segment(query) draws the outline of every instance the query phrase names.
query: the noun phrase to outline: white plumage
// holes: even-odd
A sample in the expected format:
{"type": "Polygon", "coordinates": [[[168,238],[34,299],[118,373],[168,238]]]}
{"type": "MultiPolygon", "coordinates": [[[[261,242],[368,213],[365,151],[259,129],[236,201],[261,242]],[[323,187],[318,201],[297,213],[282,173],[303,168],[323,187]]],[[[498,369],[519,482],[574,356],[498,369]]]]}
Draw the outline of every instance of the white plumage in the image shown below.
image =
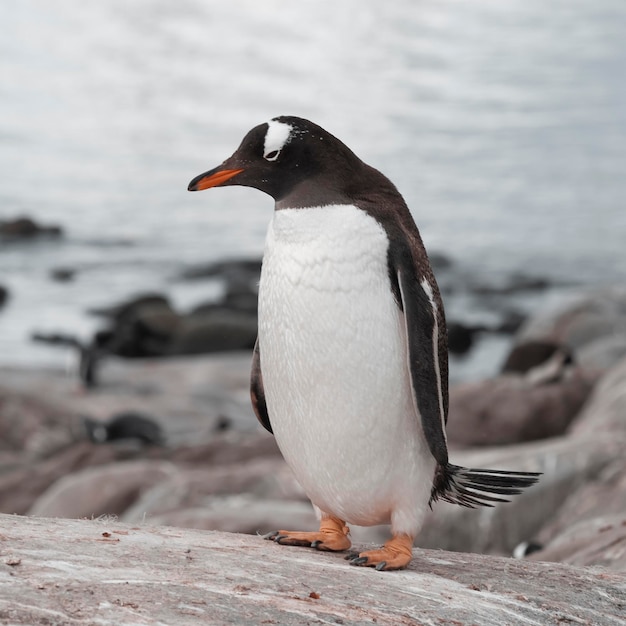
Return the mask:
{"type": "Polygon", "coordinates": [[[413,400],[408,366],[406,334],[403,316],[392,295],[387,262],[388,237],[378,221],[351,204],[301,209],[276,210],[268,231],[259,292],[259,344],[266,400],[274,434],[284,457],[313,503],[325,512],[356,525],[392,523],[394,532],[416,535],[426,511],[436,462],[428,449],[413,400]]]}

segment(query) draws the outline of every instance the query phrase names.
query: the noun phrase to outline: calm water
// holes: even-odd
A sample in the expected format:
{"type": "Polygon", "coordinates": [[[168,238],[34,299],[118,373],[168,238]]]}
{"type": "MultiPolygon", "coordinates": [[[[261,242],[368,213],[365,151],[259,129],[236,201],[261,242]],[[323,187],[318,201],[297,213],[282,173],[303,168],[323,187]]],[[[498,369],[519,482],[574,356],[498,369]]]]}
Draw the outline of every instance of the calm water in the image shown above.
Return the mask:
{"type": "MultiPolygon", "coordinates": [[[[43,222],[60,223],[68,234],[62,242],[0,246],[0,282],[12,290],[11,303],[0,312],[0,363],[59,363],[63,352],[28,342],[32,330],[72,332],[86,337],[95,324],[83,311],[146,290],[166,290],[183,309],[216,293],[212,285],[186,285],[174,280],[181,266],[229,256],[260,255],[272,202],[254,190],[232,188],[197,194],[186,192],[188,180],[229,156],[249,128],[281,113],[309,117],[340,137],[364,159],[385,172],[403,192],[430,249],[447,253],[466,269],[489,277],[517,270],[590,283],[623,281],[626,277],[626,3],[622,0],[493,0],[303,1],[226,2],[145,0],[80,3],[70,0],[9,0],[0,4],[0,219],[26,213],[43,222]],[[49,270],[60,265],[79,269],[76,280],[66,285],[50,281],[49,270]]],[[[447,306],[462,313],[463,303],[453,299],[447,306]]]]}

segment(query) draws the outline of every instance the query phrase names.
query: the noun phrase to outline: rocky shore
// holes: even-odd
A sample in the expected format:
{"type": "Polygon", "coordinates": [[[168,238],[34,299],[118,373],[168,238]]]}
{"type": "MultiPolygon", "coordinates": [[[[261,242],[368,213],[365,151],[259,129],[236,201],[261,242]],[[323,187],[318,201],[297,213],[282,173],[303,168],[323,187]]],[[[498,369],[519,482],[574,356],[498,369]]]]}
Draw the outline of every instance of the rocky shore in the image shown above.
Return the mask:
{"type": "MultiPolygon", "coordinates": [[[[127,522],[263,534],[279,527],[308,527],[316,524],[309,504],[281,458],[272,437],[260,428],[251,410],[248,391],[249,351],[194,356],[126,359],[110,355],[100,364],[97,386],[87,387],[71,372],[3,368],[0,375],[0,512],[42,516],[83,518],[114,515],[127,522]]],[[[529,319],[517,335],[510,360],[516,367],[493,379],[452,387],[449,435],[453,461],[462,465],[540,471],[544,474],[538,485],[508,504],[480,512],[438,503],[416,543],[423,547],[510,555],[520,542],[531,541],[543,547],[530,557],[626,570],[626,458],[623,453],[626,443],[626,361],[618,348],[626,328],[626,289],[613,289],[583,297],[569,308],[529,319]]],[[[385,529],[353,529],[357,541],[381,541],[385,529]]]]}
{"type": "MultiPolygon", "coordinates": [[[[142,533],[172,535],[164,526],[256,535],[282,528],[312,528],[316,524],[310,504],[283,461],[272,437],[258,425],[251,408],[248,387],[251,350],[256,334],[256,290],[259,260],[241,260],[185,269],[179,280],[220,280],[222,296],[184,314],[174,309],[166,294],[146,294],[95,312],[104,322],[89,344],[68,335],[40,336],[38,340],[75,346],[76,370],[1,368],[0,373],[0,513],[28,516],[24,527],[41,534],[43,518],[119,519],[113,527],[123,534],[139,527],[142,533]]],[[[546,281],[524,276],[510,277],[500,284],[475,284],[446,258],[434,258],[444,294],[480,298],[491,311],[490,322],[475,323],[451,312],[452,354],[470,353],[477,337],[504,334],[512,345],[497,377],[452,385],[448,433],[452,461],[460,465],[544,472],[539,483],[509,504],[475,511],[438,502],[415,543],[422,548],[522,557],[520,576],[527,578],[546,571],[539,561],[556,562],[592,570],[555,569],[564,587],[602,572],[623,584],[626,563],[626,287],[582,291],[565,306],[532,314],[510,308],[511,293],[546,289],[546,281]]],[[[475,568],[479,590],[492,567],[510,571],[512,561],[481,561],[478,556],[448,556],[453,566],[475,568]]],[[[262,559],[273,559],[262,539],[219,535],[218,545],[254,545],[262,559]]],[[[354,542],[379,542],[386,540],[386,528],[353,529],[354,542]]],[[[305,553],[277,559],[275,566],[288,572],[296,562],[316,560],[305,553]]],[[[85,527],[57,522],[54,533],[85,533],[85,527]]],[[[585,623],[615,623],[612,617],[591,618],[585,610],[574,615],[585,623]]],[[[421,566],[437,570],[435,556],[420,552],[421,566]]],[[[558,623],[556,607],[549,616],[537,614],[535,623],[558,623]]],[[[6,535],[0,526],[0,549],[7,555],[6,535]]],[[[0,289],[0,303],[11,306],[8,291],[0,289]]],[[[509,593],[521,583],[510,578],[509,593]]],[[[18,571],[5,561],[5,574],[18,571]]],[[[402,576],[418,575],[414,568],[402,576]]]]}

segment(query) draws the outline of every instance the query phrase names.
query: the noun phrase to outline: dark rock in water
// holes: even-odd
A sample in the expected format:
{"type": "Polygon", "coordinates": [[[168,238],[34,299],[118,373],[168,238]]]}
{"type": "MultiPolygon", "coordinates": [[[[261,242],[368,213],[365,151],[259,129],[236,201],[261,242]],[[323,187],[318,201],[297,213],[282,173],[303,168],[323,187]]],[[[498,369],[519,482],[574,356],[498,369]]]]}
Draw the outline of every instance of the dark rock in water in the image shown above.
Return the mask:
{"type": "Polygon", "coordinates": [[[233,260],[225,260],[208,264],[204,266],[198,266],[186,269],[181,273],[180,278],[190,280],[195,279],[218,278],[222,279],[228,282],[240,282],[244,281],[257,280],[260,274],[262,261],[259,259],[235,259],[233,260]]]}
{"type": "Polygon", "coordinates": [[[236,285],[228,284],[226,292],[220,304],[226,308],[251,313],[256,315],[258,302],[258,288],[256,283],[252,289],[249,285],[236,285]]]}
{"type": "Polygon", "coordinates": [[[204,314],[194,314],[184,318],[172,339],[168,351],[169,355],[186,354],[198,354],[210,352],[236,350],[251,350],[254,346],[257,334],[257,324],[256,315],[237,311],[230,311],[222,309],[207,310],[204,314]]]}
{"type": "Polygon", "coordinates": [[[256,316],[257,312],[258,296],[258,289],[250,284],[243,285],[227,285],[226,291],[224,295],[219,301],[215,301],[199,304],[191,310],[190,315],[194,316],[212,314],[218,310],[227,311],[232,310],[247,313],[256,316]]]}
{"type": "Polygon", "coordinates": [[[167,298],[160,294],[144,294],[124,303],[109,308],[92,310],[91,313],[110,318],[110,326],[96,332],[90,344],[86,346],[79,346],[81,351],[80,374],[82,381],[89,387],[95,385],[98,361],[107,355],[114,355],[130,358],[139,358],[165,355],[180,322],[181,318],[172,308],[167,298]]]}
{"type": "Polygon", "coordinates": [[[76,270],[71,268],[61,267],[53,268],[50,272],[50,277],[54,280],[58,282],[68,282],[74,279],[76,274],[76,270]]]}
{"type": "Polygon", "coordinates": [[[160,356],[166,353],[170,342],[177,329],[181,318],[172,308],[167,298],[161,295],[150,294],[135,298],[128,302],[106,310],[100,310],[100,313],[112,318],[112,327],[106,331],[98,333],[94,338],[94,344],[93,348],[100,352],[105,352],[129,358],[135,358],[151,356],[160,356]]]}
{"type": "Polygon", "coordinates": [[[9,295],[9,290],[5,287],[1,285],[0,286],[0,307],[4,306],[8,299],[9,295]]]}
{"type": "Polygon", "coordinates": [[[486,330],[484,326],[471,326],[458,322],[450,321],[447,326],[448,328],[448,349],[452,354],[461,355],[466,354],[472,347],[474,343],[474,336],[478,333],[486,330]]]}
{"type": "Polygon", "coordinates": [[[548,288],[551,284],[549,280],[541,277],[529,276],[519,273],[513,273],[507,277],[503,283],[495,285],[483,284],[476,284],[472,286],[472,290],[475,294],[487,296],[488,295],[508,295],[521,292],[536,291],[542,291],[548,288]]]}
{"type": "Polygon", "coordinates": [[[519,311],[511,310],[503,311],[503,317],[499,325],[493,331],[504,334],[515,334],[521,327],[527,318],[527,315],[519,311]]]}
{"type": "Polygon", "coordinates": [[[139,309],[143,307],[162,306],[171,307],[167,296],[159,293],[146,293],[135,296],[127,301],[108,307],[89,309],[90,314],[109,318],[117,320],[133,314],[139,309]]]}
{"type": "Polygon", "coordinates": [[[129,439],[138,440],[147,445],[164,445],[164,435],[161,427],[155,420],[144,414],[133,412],[118,413],[105,421],[97,420],[84,416],[82,420],[88,437],[93,443],[102,444],[120,440],[129,439]]]}
{"type": "MultiPolygon", "coordinates": [[[[257,307],[258,289],[261,267],[261,259],[243,259],[239,260],[226,260],[210,264],[206,266],[187,269],[180,276],[185,279],[195,279],[216,278],[222,281],[225,287],[225,295],[217,304],[222,307],[256,314],[257,307]]],[[[202,305],[194,309],[193,313],[201,311],[206,305],[202,305]]]]}
{"type": "Polygon", "coordinates": [[[223,302],[202,305],[187,315],[181,315],[174,311],[166,297],[160,294],[146,294],[110,308],[93,311],[110,319],[109,327],[102,329],[95,334],[90,345],[81,348],[81,378],[88,387],[96,383],[96,373],[99,360],[107,355],[114,355],[129,358],[136,358],[198,354],[221,351],[251,350],[256,340],[257,330],[256,301],[257,295],[248,288],[242,288],[235,292],[229,293],[223,302]]]}
{"type": "Polygon", "coordinates": [[[12,240],[30,239],[41,236],[54,237],[58,237],[62,235],[62,231],[61,227],[55,225],[51,225],[44,226],[37,223],[29,217],[22,216],[12,220],[4,221],[0,221],[0,237],[12,240]]]}
{"type": "Polygon", "coordinates": [[[227,416],[219,416],[215,426],[215,431],[224,431],[232,429],[232,419],[227,416]]]}

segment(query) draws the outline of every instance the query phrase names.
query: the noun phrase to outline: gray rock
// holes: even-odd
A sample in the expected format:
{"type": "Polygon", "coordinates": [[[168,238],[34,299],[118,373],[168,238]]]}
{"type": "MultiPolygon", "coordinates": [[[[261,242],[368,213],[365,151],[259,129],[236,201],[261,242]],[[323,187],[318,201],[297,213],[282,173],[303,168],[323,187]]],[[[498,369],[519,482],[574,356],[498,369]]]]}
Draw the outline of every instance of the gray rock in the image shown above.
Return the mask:
{"type": "Polygon", "coordinates": [[[160,526],[164,525],[207,530],[213,530],[262,535],[279,529],[312,530],[318,528],[319,524],[310,503],[299,501],[260,499],[247,494],[207,498],[202,507],[193,507],[177,510],[147,518],[146,522],[151,525],[160,526]]]}
{"type": "Polygon", "coordinates": [[[160,482],[171,478],[178,471],[172,463],[160,461],[129,461],[87,468],[62,478],[50,486],[48,490],[37,499],[29,511],[29,515],[49,517],[81,518],[97,517],[103,515],[120,515],[140,496],[141,492],[160,482]]]}
{"type": "MultiPolygon", "coordinates": [[[[308,501],[305,495],[281,457],[273,456],[253,458],[244,463],[230,463],[226,465],[205,466],[199,469],[182,470],[168,480],[162,481],[142,493],[138,500],[124,512],[122,519],[129,522],[140,521],[146,516],[159,516],[176,513],[182,510],[198,509],[213,502],[216,496],[224,497],[235,495],[247,494],[252,497],[275,501],[279,500],[308,501]]],[[[248,513],[244,507],[238,512],[244,521],[248,513]]],[[[238,532],[243,532],[241,522],[238,522],[238,532]]],[[[214,529],[227,530],[227,526],[222,525],[214,529]]],[[[233,518],[233,513],[228,517],[233,518]]]]}
{"type": "Polygon", "coordinates": [[[606,371],[626,357],[626,334],[613,334],[613,333],[589,342],[580,349],[577,355],[577,362],[587,370],[606,371]]]}
{"type": "Polygon", "coordinates": [[[552,361],[556,363],[567,364],[573,363],[574,359],[570,349],[566,345],[544,340],[539,340],[535,341],[529,340],[513,347],[506,359],[501,369],[502,373],[514,373],[523,374],[552,361]]]}
{"type": "Polygon", "coordinates": [[[553,437],[563,434],[578,413],[593,388],[595,377],[580,371],[571,371],[564,379],[537,385],[531,377],[511,374],[492,379],[452,387],[450,395],[450,406],[447,432],[449,441],[452,445],[465,447],[472,446],[505,445],[553,437]]]}
{"type": "MultiPolygon", "coordinates": [[[[32,421],[34,434],[43,426],[44,417],[56,430],[58,422],[51,417],[57,414],[67,425],[81,415],[89,415],[104,421],[114,414],[131,411],[153,416],[163,428],[166,440],[173,447],[202,445],[213,439],[215,432],[225,418],[235,430],[257,431],[260,427],[250,404],[249,388],[251,352],[232,352],[201,356],[140,359],[109,358],[100,365],[99,386],[86,392],[79,389],[75,380],[63,370],[1,369],[0,399],[5,389],[9,400],[4,407],[15,407],[6,437],[15,437],[20,431],[14,424],[32,421]],[[31,399],[26,405],[19,400],[20,395],[31,399]],[[32,407],[33,417],[28,417],[32,407]]],[[[2,434],[2,422],[0,418],[0,434],[2,434]]]]}
{"type": "Polygon", "coordinates": [[[598,382],[588,402],[572,424],[570,430],[575,436],[588,436],[601,431],[607,431],[626,432],[626,358],[608,371],[598,382]]]}
{"type": "Polygon", "coordinates": [[[97,335],[95,348],[102,353],[134,358],[141,357],[159,356],[165,353],[181,322],[181,318],[174,310],[166,297],[158,294],[145,294],[113,307],[106,312],[111,319],[111,326],[106,331],[102,331],[97,335]]]}
{"type": "Polygon", "coordinates": [[[436,504],[416,542],[421,547],[494,554],[512,554],[513,550],[521,541],[534,539],[542,527],[555,516],[569,496],[583,485],[596,478],[607,465],[622,457],[626,444],[626,436],[599,435],[585,438],[563,437],[524,445],[468,451],[452,451],[451,462],[468,467],[503,469],[544,472],[537,484],[512,499],[510,503],[497,505],[493,508],[468,509],[443,502],[436,504]]]}
{"type": "Polygon", "coordinates": [[[573,526],[600,517],[626,515],[626,458],[618,458],[600,472],[598,476],[590,480],[571,493],[563,505],[541,530],[536,536],[538,543],[546,545],[556,540],[573,526]]]}
{"type": "Polygon", "coordinates": [[[259,279],[261,268],[261,259],[229,259],[211,263],[201,266],[189,267],[181,273],[181,278],[187,280],[214,278],[220,279],[230,283],[253,283],[259,279]]]}
{"type": "Polygon", "coordinates": [[[119,458],[118,452],[111,447],[97,446],[86,443],[71,446],[42,461],[34,462],[24,459],[9,471],[0,475],[0,511],[4,513],[11,513],[24,514],[31,508],[36,499],[56,481],[85,467],[92,467],[104,464],[119,458]]]}
{"type": "Polygon", "coordinates": [[[34,458],[49,455],[54,451],[72,442],[72,436],[69,428],[71,420],[68,414],[60,407],[52,405],[36,393],[26,390],[22,391],[14,389],[10,385],[0,384],[0,450],[22,451],[29,457],[34,458]]]}
{"type": "Polygon", "coordinates": [[[184,354],[188,355],[215,352],[243,350],[253,350],[257,335],[257,320],[256,315],[239,311],[218,309],[213,309],[200,313],[196,313],[184,318],[172,336],[166,352],[171,355],[177,355],[184,354]]]}
{"type": "Polygon", "coordinates": [[[605,515],[583,520],[571,525],[541,550],[530,555],[529,558],[536,561],[552,561],[581,566],[601,566],[605,568],[626,573],[626,511],[616,515],[605,515]]]}
{"type": "Polygon", "coordinates": [[[198,624],[280,624],[286,626],[308,624],[476,624],[483,626],[520,626],[569,623],[614,626],[623,622],[626,588],[624,576],[606,570],[437,551],[415,550],[413,562],[405,572],[383,573],[349,566],[342,555],[280,546],[259,537],[175,528],[127,525],[111,520],[60,520],[1,516],[3,554],[0,566],[0,611],[3,621],[17,626],[48,623],[111,626],[126,624],[194,626],[198,624]]]}
{"type": "Polygon", "coordinates": [[[510,295],[515,293],[524,292],[543,291],[552,285],[546,277],[530,276],[522,273],[516,272],[505,277],[498,283],[476,283],[471,286],[472,291],[479,295],[510,295]]]}
{"type": "Polygon", "coordinates": [[[601,338],[623,336],[626,332],[626,287],[618,286],[599,290],[579,296],[567,303],[538,314],[532,317],[523,325],[516,339],[516,344],[532,341],[542,341],[553,342],[569,346],[577,356],[584,347],[601,338]]]}

